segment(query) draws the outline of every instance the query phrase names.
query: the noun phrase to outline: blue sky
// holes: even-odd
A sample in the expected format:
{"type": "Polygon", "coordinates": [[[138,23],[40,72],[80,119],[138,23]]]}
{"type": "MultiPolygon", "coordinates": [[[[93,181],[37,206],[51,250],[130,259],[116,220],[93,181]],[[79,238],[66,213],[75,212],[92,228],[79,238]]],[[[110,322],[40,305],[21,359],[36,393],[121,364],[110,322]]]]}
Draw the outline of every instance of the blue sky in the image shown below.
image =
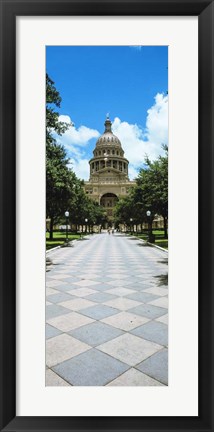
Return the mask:
{"type": "Polygon", "coordinates": [[[143,162],[145,152],[153,159],[162,153],[161,143],[167,143],[168,135],[168,48],[163,46],[158,47],[80,46],[52,46],[46,48],[46,58],[47,72],[53,81],[62,98],[61,107],[59,111],[62,120],[71,120],[74,124],[59,141],[66,147],[73,168],[79,177],[87,179],[89,174],[88,161],[91,157],[98,136],[103,133],[106,114],[108,112],[113,123],[113,131],[121,140],[126,156],[130,162],[129,172],[130,178],[134,178],[143,162]]]}

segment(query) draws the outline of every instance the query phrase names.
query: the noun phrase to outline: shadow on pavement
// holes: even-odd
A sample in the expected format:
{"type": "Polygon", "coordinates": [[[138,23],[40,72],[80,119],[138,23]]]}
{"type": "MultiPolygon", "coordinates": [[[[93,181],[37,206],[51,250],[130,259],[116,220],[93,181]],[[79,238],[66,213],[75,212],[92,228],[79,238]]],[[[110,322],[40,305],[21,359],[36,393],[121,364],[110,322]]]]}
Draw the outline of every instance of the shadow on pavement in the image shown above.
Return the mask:
{"type": "Polygon", "coordinates": [[[158,286],[167,285],[168,285],[168,274],[169,273],[165,274],[154,276],[157,280],[158,278],[158,286]]]}
{"type": "Polygon", "coordinates": [[[158,261],[158,263],[163,264],[169,265],[168,264],[168,258],[167,258],[165,259],[164,259],[160,261],[158,261]]]}

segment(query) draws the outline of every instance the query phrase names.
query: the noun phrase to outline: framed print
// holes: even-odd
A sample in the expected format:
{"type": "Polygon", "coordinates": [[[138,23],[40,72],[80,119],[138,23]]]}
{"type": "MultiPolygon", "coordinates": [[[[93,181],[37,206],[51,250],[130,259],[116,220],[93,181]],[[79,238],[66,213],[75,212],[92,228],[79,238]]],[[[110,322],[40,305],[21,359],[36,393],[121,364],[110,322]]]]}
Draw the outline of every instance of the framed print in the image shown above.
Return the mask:
{"type": "MultiPolygon", "coordinates": [[[[1,192],[1,378],[1,430],[159,430],[213,430],[212,414],[213,384],[212,378],[213,346],[212,334],[213,324],[212,268],[213,238],[212,230],[213,98],[213,1],[169,2],[137,2],[11,1],[1,0],[1,103],[2,137],[1,192]],[[118,202],[124,201],[134,187],[143,153],[147,153],[148,143],[153,140],[165,149],[169,135],[169,366],[166,366],[167,338],[167,292],[166,251],[151,246],[164,232],[167,238],[168,205],[163,219],[159,219],[158,192],[153,201],[146,201],[146,191],[157,190],[158,163],[165,161],[165,153],[158,153],[153,145],[153,156],[147,154],[147,167],[140,165],[141,180],[136,183],[144,187],[142,195],[138,195],[127,215],[121,214],[118,202]],[[61,143],[66,150],[75,174],[84,180],[84,201],[91,204],[85,213],[82,194],[80,206],[74,201],[58,213],[62,191],[57,195],[57,219],[52,220],[47,171],[56,169],[49,161],[45,146],[49,138],[57,153],[57,168],[62,160],[58,185],[65,176],[61,143]],[[58,106],[60,115],[54,127],[61,129],[58,137],[53,135],[53,122],[47,131],[45,122],[58,106]],[[66,248],[54,249],[46,255],[45,236],[49,247],[53,247],[53,230],[57,239],[55,246],[68,245],[75,230],[77,242],[66,248]],[[147,188],[144,182],[154,166],[156,175],[147,188]],[[45,317],[49,334],[45,346],[45,317]],[[45,285],[47,290],[47,311],[45,316],[45,285]],[[46,256],[51,264],[46,273],[46,256]],[[105,123],[104,132],[98,122],[105,123]],[[134,252],[133,244],[137,244],[138,252],[134,252]],[[159,284],[151,282],[159,276],[159,284]],[[61,94],[65,104],[60,107],[61,94]],[[140,209],[142,219],[136,219],[140,209]]],[[[69,177],[70,196],[83,188],[75,177],[69,177]]],[[[57,192],[54,184],[50,196],[57,192]]],[[[162,238],[161,249],[167,240],[162,238]]]]}

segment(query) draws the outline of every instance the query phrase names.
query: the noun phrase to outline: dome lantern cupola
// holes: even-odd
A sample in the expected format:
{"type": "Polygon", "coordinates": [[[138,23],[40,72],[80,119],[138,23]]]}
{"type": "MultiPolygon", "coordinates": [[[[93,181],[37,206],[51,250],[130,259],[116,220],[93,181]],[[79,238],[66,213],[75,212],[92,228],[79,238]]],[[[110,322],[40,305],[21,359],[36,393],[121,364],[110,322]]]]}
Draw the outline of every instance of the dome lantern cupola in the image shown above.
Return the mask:
{"type": "Polygon", "coordinates": [[[112,133],[112,132],[111,128],[112,124],[108,116],[107,116],[106,120],[104,126],[105,124],[105,129],[104,133],[109,133],[107,132],[111,133],[112,133]]]}

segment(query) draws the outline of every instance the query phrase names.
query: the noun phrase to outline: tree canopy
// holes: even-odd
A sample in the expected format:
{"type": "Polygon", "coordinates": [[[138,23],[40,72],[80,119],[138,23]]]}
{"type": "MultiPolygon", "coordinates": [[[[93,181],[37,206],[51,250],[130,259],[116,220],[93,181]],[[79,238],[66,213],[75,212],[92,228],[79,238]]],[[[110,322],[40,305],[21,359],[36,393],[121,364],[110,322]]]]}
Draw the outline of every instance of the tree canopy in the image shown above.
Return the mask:
{"type": "Polygon", "coordinates": [[[164,220],[165,237],[167,237],[168,202],[168,150],[167,146],[164,146],[165,154],[164,156],[159,156],[157,160],[152,161],[146,156],[144,166],[140,171],[136,181],[136,186],[131,189],[129,196],[118,201],[115,211],[115,215],[117,222],[130,224],[130,217],[136,225],[149,220],[148,219],[146,214],[149,209],[151,213],[150,220],[150,224],[156,215],[161,215],[164,220]]]}
{"type": "Polygon", "coordinates": [[[62,135],[70,125],[59,121],[59,112],[55,109],[60,108],[61,101],[61,97],[54,84],[54,82],[47,74],[46,77],[46,217],[50,219],[50,238],[52,238],[53,232],[53,225],[65,219],[64,213],[68,209],[70,214],[69,219],[74,224],[85,224],[85,219],[88,218],[88,224],[101,223],[103,218],[103,209],[100,207],[87,196],[84,189],[84,182],[77,177],[69,165],[69,160],[65,148],[57,142],[56,135],[62,135]]]}

